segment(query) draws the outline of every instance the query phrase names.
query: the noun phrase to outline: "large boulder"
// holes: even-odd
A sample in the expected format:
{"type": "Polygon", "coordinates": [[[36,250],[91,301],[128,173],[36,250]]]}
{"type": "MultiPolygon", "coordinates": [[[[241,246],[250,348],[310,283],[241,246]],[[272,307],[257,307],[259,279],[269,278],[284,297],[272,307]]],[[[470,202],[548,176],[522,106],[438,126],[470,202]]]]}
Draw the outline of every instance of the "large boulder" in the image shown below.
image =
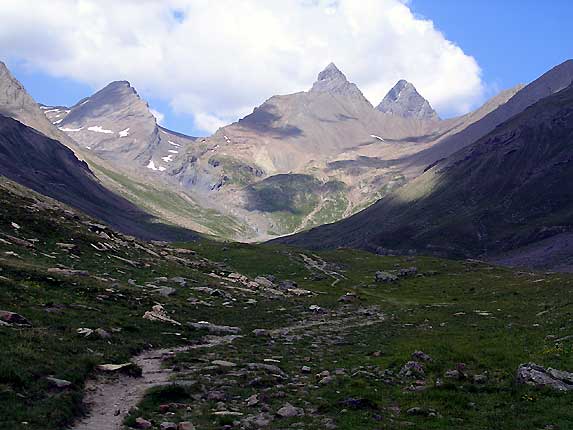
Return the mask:
{"type": "Polygon", "coordinates": [[[527,364],[522,364],[518,367],[516,380],[518,384],[525,384],[540,387],[547,387],[557,391],[569,391],[573,390],[573,373],[568,372],[551,368],[545,368],[534,363],[525,363],[527,364]]]}
{"type": "Polygon", "coordinates": [[[0,310],[0,321],[10,325],[21,326],[30,326],[31,322],[21,315],[14,312],[8,311],[0,310]]]}

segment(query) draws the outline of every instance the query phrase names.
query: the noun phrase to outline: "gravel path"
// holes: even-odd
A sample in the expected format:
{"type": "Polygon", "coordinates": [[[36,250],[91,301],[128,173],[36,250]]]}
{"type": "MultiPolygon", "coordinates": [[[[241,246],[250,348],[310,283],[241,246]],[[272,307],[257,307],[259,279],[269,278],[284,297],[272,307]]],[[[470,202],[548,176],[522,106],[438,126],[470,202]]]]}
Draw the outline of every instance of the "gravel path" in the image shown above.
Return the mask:
{"type": "Polygon", "coordinates": [[[205,336],[205,343],[180,348],[149,350],[134,357],[132,361],[142,368],[142,376],[138,378],[120,375],[115,379],[111,380],[99,378],[89,381],[86,385],[86,395],[84,401],[89,411],[89,415],[71,428],[74,430],[116,430],[122,428],[122,423],[131,409],[139,403],[148,389],[172,383],[171,378],[173,373],[171,369],[163,367],[163,360],[178,352],[182,352],[195,349],[208,348],[230,343],[240,336],[205,336]]]}

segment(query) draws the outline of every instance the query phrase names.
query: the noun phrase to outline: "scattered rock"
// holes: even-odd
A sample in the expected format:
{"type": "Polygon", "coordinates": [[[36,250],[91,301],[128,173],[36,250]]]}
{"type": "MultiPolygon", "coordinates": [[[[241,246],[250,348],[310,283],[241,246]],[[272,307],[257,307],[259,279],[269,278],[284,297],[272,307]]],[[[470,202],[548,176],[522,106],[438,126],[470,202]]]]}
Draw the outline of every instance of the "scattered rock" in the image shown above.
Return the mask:
{"type": "Polygon", "coordinates": [[[356,302],[358,298],[356,294],[351,292],[347,292],[345,295],[341,296],[338,300],[338,302],[347,303],[351,303],[356,302]]]}
{"type": "Polygon", "coordinates": [[[309,296],[313,296],[316,294],[315,293],[309,290],[298,288],[293,288],[288,290],[288,294],[299,297],[309,296]]]}
{"type": "Polygon", "coordinates": [[[375,281],[377,282],[388,283],[392,283],[398,281],[398,277],[395,275],[388,272],[382,271],[377,271],[375,275],[375,281]]]}
{"type": "Polygon", "coordinates": [[[324,312],[324,311],[320,306],[312,304],[309,308],[309,310],[313,312],[320,313],[324,312]]]}
{"type": "Polygon", "coordinates": [[[298,287],[298,284],[294,281],[289,280],[285,280],[283,281],[282,281],[278,284],[278,288],[284,290],[289,290],[294,289],[298,287]]]}
{"type": "Polygon", "coordinates": [[[407,410],[407,414],[410,415],[414,416],[431,417],[437,417],[438,415],[436,410],[429,408],[414,407],[407,410]]]}
{"type": "Polygon", "coordinates": [[[412,267],[408,268],[404,268],[399,270],[398,273],[398,277],[407,277],[414,276],[416,275],[418,271],[416,267],[412,267]]]}
{"type": "Polygon", "coordinates": [[[323,378],[319,381],[319,385],[328,385],[334,382],[335,378],[332,376],[328,376],[324,378],[323,378]]]}
{"type": "Polygon", "coordinates": [[[118,372],[134,376],[141,376],[141,370],[135,363],[127,362],[129,363],[115,364],[109,364],[97,365],[97,369],[103,372],[110,373],[116,373],[118,372]]]}
{"type": "Polygon", "coordinates": [[[573,390],[573,373],[568,372],[551,368],[545,368],[534,363],[528,363],[519,365],[517,372],[517,383],[530,385],[538,387],[547,387],[557,391],[569,391],[573,390]]]}
{"type": "Polygon", "coordinates": [[[195,429],[194,425],[190,422],[188,421],[184,421],[186,422],[180,422],[177,427],[177,430],[195,430],[195,429]]]}
{"type": "Polygon", "coordinates": [[[147,311],[142,318],[152,321],[156,321],[174,324],[180,326],[182,324],[174,320],[167,316],[167,313],[161,304],[153,306],[151,311],[147,311]]]}
{"type": "Polygon", "coordinates": [[[301,371],[303,373],[307,373],[307,374],[311,372],[311,367],[307,366],[302,366],[301,371]]]}
{"type": "Polygon", "coordinates": [[[235,364],[237,363],[229,362],[231,361],[219,360],[215,360],[211,362],[213,363],[212,364],[220,367],[229,368],[238,366],[235,364]]]}
{"type": "Polygon", "coordinates": [[[414,378],[424,378],[425,374],[425,370],[421,364],[415,361],[409,361],[402,367],[399,373],[399,377],[414,378]]]}
{"type": "Polygon", "coordinates": [[[445,378],[454,379],[461,379],[461,377],[460,372],[456,369],[450,369],[452,370],[447,370],[444,375],[445,378]]]}
{"type": "Polygon", "coordinates": [[[53,274],[67,276],[80,276],[84,277],[89,275],[88,271],[63,268],[49,268],[46,272],[53,274]]]}
{"type": "Polygon", "coordinates": [[[164,297],[167,297],[175,295],[177,292],[178,291],[174,288],[170,287],[161,287],[156,290],[157,294],[158,294],[164,297]]]}
{"type": "Polygon", "coordinates": [[[246,399],[247,406],[251,407],[256,405],[259,404],[260,401],[257,394],[255,394],[246,399]]]}
{"type": "Polygon", "coordinates": [[[17,313],[9,311],[0,310],[0,321],[1,321],[10,325],[19,326],[31,326],[31,322],[27,319],[21,315],[17,313]]]}
{"type": "Polygon", "coordinates": [[[246,365],[249,370],[262,370],[272,374],[278,375],[282,377],[286,377],[287,376],[285,372],[281,369],[278,366],[269,364],[261,363],[250,363],[246,365]]]}
{"type": "Polygon", "coordinates": [[[333,430],[337,429],[337,426],[335,422],[332,418],[325,418],[321,420],[322,427],[325,430],[333,430]]]}
{"type": "Polygon", "coordinates": [[[56,243],[56,246],[61,249],[63,249],[69,251],[73,250],[77,248],[77,245],[73,244],[65,243],[56,243]]]}
{"type": "Polygon", "coordinates": [[[274,282],[273,282],[266,277],[259,276],[254,279],[255,282],[261,286],[268,288],[272,288],[275,287],[274,282]]]}
{"type": "Polygon", "coordinates": [[[99,338],[104,339],[109,339],[113,336],[110,333],[105,330],[101,328],[97,328],[95,331],[95,333],[99,338]]]}
{"type": "Polygon", "coordinates": [[[69,381],[52,377],[47,377],[46,379],[51,386],[60,389],[64,389],[69,387],[73,384],[69,381]]]}
{"type": "Polygon", "coordinates": [[[170,280],[171,282],[176,283],[183,287],[187,285],[187,281],[185,278],[181,277],[174,277],[170,278],[170,280]]]}
{"type": "Polygon", "coordinates": [[[252,332],[255,336],[260,337],[269,336],[270,334],[268,330],[264,329],[254,329],[252,332]]]}
{"type": "Polygon", "coordinates": [[[212,401],[225,401],[227,397],[225,393],[221,391],[211,391],[207,393],[207,400],[212,401]]]}
{"type": "Polygon", "coordinates": [[[84,337],[88,337],[92,335],[94,331],[95,330],[93,330],[89,328],[79,328],[78,327],[77,332],[79,335],[83,335],[84,337]]]}
{"type": "Polygon", "coordinates": [[[178,427],[176,423],[170,422],[162,422],[160,425],[160,429],[163,430],[177,430],[178,427]]]}
{"type": "Polygon", "coordinates": [[[187,324],[192,328],[199,330],[206,330],[210,333],[215,334],[239,334],[241,331],[241,329],[237,327],[216,325],[205,321],[200,321],[195,323],[191,322],[187,324]]]}
{"type": "Polygon", "coordinates": [[[149,429],[153,427],[152,423],[144,418],[138,417],[135,421],[135,427],[139,429],[149,429]]]}
{"type": "Polygon", "coordinates": [[[28,240],[18,238],[10,235],[4,234],[1,235],[6,238],[10,242],[13,244],[24,247],[30,248],[34,248],[34,243],[28,240]]]}
{"type": "Polygon", "coordinates": [[[431,356],[427,354],[422,351],[416,351],[412,354],[411,358],[414,360],[422,361],[427,362],[432,362],[433,360],[431,356]]]}
{"type": "Polygon", "coordinates": [[[261,414],[249,416],[242,420],[241,423],[245,428],[249,429],[253,429],[268,428],[271,424],[273,420],[273,416],[267,413],[259,413],[261,414]]]}
{"type": "Polygon", "coordinates": [[[277,411],[277,415],[282,418],[288,418],[304,416],[304,412],[303,409],[295,407],[291,404],[287,403],[277,411]]]}
{"type": "Polygon", "coordinates": [[[212,415],[221,416],[239,417],[244,415],[243,413],[235,411],[231,411],[223,410],[221,411],[217,411],[212,415]]]}

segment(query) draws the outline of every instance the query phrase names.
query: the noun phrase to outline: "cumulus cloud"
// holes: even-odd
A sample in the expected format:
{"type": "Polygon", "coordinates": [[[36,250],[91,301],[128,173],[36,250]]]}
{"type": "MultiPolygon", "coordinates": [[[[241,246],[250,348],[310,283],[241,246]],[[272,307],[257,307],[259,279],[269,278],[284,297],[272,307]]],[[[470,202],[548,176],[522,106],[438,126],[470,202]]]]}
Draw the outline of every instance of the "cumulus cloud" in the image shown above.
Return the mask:
{"type": "Polygon", "coordinates": [[[210,131],[247,113],[271,95],[307,90],[320,70],[332,60],[357,85],[375,106],[398,79],[404,78],[412,82],[441,114],[463,113],[482,99],[484,88],[477,62],[435,28],[432,22],[413,16],[407,1],[393,0],[123,0],[54,0],[47,2],[28,0],[2,0],[0,11],[0,50],[5,56],[22,61],[49,74],[75,79],[97,88],[117,79],[127,79],[144,95],[168,101],[176,113],[191,115],[198,128],[210,131]]]}

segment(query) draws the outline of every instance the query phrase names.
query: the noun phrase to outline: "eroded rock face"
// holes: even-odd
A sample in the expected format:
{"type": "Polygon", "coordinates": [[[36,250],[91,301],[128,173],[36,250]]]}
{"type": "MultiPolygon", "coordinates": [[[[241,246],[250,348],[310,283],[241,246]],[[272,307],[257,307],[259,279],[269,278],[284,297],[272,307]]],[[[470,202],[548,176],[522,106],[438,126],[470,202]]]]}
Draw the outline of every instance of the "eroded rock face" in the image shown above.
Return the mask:
{"type": "Polygon", "coordinates": [[[518,367],[516,380],[518,384],[525,384],[540,387],[547,387],[559,391],[569,391],[573,390],[573,373],[568,372],[551,368],[545,368],[534,363],[525,363],[527,364],[522,364],[518,367]]]}

